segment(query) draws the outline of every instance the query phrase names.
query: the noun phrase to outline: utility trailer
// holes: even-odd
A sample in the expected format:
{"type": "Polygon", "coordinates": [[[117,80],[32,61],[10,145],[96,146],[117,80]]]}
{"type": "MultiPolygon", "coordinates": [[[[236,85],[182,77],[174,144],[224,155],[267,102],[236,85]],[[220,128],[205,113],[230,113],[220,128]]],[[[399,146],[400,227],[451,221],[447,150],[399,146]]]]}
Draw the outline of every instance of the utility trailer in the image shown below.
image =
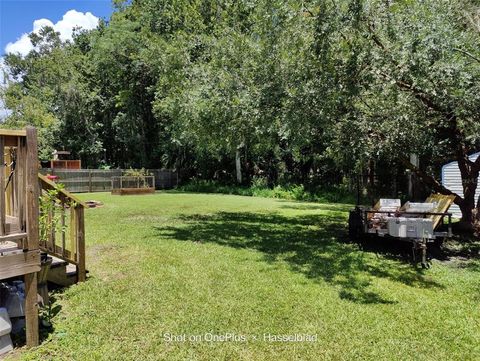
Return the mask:
{"type": "Polygon", "coordinates": [[[418,255],[421,260],[422,267],[426,268],[429,266],[427,260],[427,245],[439,239],[447,238],[452,236],[452,214],[447,211],[453,203],[454,197],[437,194],[430,196],[424,203],[415,203],[407,202],[402,207],[399,199],[380,199],[374,207],[368,208],[357,205],[349,214],[349,236],[351,241],[360,242],[372,238],[379,241],[386,238],[411,243],[413,261],[417,263],[418,255]]]}

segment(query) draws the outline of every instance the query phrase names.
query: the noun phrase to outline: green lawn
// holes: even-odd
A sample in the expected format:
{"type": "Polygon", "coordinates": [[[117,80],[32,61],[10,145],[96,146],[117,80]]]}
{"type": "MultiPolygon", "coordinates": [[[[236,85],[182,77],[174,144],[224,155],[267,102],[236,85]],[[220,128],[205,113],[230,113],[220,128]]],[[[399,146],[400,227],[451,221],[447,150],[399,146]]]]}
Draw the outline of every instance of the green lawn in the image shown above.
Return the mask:
{"type": "Polygon", "coordinates": [[[54,329],[40,347],[32,351],[22,351],[15,355],[25,359],[84,360],[347,360],[480,360],[480,265],[474,262],[463,264],[434,262],[432,268],[426,271],[416,269],[407,263],[370,252],[360,251],[356,245],[343,242],[348,205],[304,203],[262,198],[221,195],[166,193],[143,196],[113,196],[103,193],[81,195],[83,199],[95,199],[105,202],[104,208],[86,210],[88,282],[70,288],[55,296],[57,313],[53,319],[54,329]],[[248,342],[166,342],[165,333],[176,335],[232,334],[249,336],[248,342]],[[317,342],[266,342],[263,333],[278,334],[316,334],[317,342]]]}

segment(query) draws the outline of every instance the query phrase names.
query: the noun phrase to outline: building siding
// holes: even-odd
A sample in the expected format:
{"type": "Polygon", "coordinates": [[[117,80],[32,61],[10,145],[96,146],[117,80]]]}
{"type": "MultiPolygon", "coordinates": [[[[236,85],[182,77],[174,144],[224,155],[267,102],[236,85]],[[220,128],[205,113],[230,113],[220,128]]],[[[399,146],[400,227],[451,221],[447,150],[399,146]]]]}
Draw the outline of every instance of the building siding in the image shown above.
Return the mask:
{"type": "MultiPolygon", "coordinates": [[[[461,176],[460,171],[458,166],[458,162],[452,162],[445,164],[442,168],[441,177],[442,175],[442,185],[444,186],[453,192],[458,194],[463,197],[463,190],[461,176]]],[[[461,213],[460,208],[456,205],[452,205],[449,211],[452,212],[454,217],[461,218],[461,213]]],[[[474,161],[480,156],[480,152],[470,155],[469,158],[470,160],[474,161]]],[[[478,187],[476,193],[476,200],[480,195],[480,187],[478,187]]],[[[479,186],[480,184],[480,176],[479,178],[479,186]]]]}

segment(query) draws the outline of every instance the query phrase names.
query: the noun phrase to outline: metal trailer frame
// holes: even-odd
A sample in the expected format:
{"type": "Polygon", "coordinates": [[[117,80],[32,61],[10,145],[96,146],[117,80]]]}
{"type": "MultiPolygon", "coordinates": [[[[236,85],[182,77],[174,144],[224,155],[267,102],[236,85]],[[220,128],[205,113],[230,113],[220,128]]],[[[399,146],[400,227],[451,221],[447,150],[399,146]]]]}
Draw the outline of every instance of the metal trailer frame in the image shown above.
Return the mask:
{"type": "Polygon", "coordinates": [[[410,242],[412,245],[412,254],[413,262],[417,263],[416,253],[420,250],[421,258],[421,264],[423,268],[430,268],[427,259],[427,244],[433,242],[438,238],[452,237],[452,213],[448,212],[416,212],[394,211],[381,211],[370,209],[365,209],[357,205],[350,213],[349,222],[349,232],[350,238],[352,238],[359,243],[367,236],[383,237],[404,242],[410,242]],[[446,232],[435,232],[436,226],[433,233],[433,238],[423,238],[401,237],[390,236],[385,229],[374,229],[369,227],[369,214],[384,214],[391,217],[402,217],[416,215],[416,218],[426,218],[430,216],[441,216],[441,220],[440,225],[444,225],[445,217],[448,217],[448,227],[446,232]],[[359,218],[355,219],[355,214],[361,216],[361,229],[359,229],[359,218]],[[352,232],[352,227],[356,227],[352,232]],[[355,235],[352,237],[352,233],[355,235]]]}

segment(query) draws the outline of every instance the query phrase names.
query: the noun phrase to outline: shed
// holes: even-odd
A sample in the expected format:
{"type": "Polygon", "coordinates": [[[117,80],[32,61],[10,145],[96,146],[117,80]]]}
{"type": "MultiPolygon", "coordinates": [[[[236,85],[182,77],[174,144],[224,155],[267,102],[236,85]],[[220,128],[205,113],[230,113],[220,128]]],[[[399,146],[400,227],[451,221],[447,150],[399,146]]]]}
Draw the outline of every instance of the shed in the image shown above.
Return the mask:
{"type": "MultiPolygon", "coordinates": [[[[441,175],[442,185],[450,190],[455,193],[463,197],[463,189],[461,175],[460,170],[458,166],[458,162],[454,161],[446,164],[442,167],[441,175]]],[[[460,208],[456,205],[452,205],[449,210],[453,215],[454,217],[461,218],[461,212],[460,208]]],[[[480,151],[469,156],[470,161],[475,161],[480,155],[480,151]]],[[[479,186],[476,191],[476,200],[480,195],[480,176],[479,178],[479,186]]]]}
{"type": "Polygon", "coordinates": [[[53,157],[53,158],[50,162],[50,167],[52,170],[55,169],[72,169],[76,170],[81,169],[81,160],[71,160],[69,159],[70,153],[69,151],[61,150],[56,150],[52,153],[53,157]]]}

